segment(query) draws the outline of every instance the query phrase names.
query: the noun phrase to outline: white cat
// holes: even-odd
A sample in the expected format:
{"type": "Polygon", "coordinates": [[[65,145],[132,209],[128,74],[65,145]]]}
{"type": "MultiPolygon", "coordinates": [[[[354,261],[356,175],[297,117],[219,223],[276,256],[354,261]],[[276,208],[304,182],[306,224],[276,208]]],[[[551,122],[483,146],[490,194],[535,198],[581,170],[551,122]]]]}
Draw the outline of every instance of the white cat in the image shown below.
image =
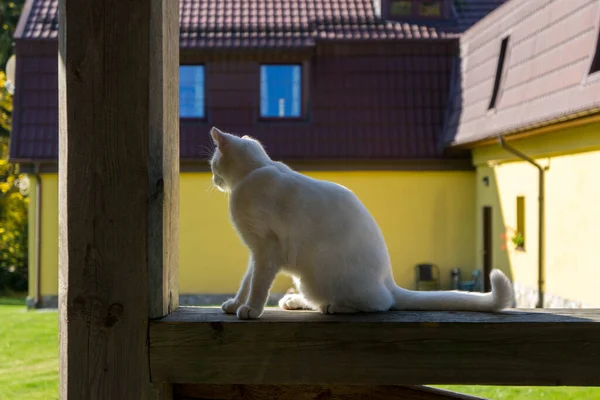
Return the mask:
{"type": "Polygon", "coordinates": [[[255,319],[261,316],[272,284],[278,272],[282,271],[292,276],[299,294],[286,294],[278,304],[284,309],[314,309],[326,314],[398,310],[436,310],[497,311],[511,306],[513,296],[511,283],[501,271],[495,269],[491,274],[492,293],[476,293],[453,291],[412,291],[398,287],[393,278],[390,259],[383,236],[375,220],[352,191],[338,184],[314,179],[294,171],[284,164],[271,160],[259,142],[247,136],[241,138],[212,128],[210,133],[217,147],[210,161],[214,185],[224,192],[230,192],[229,204],[231,221],[251,254],[247,270],[235,297],[222,304],[223,312],[235,314],[241,319],[255,319]]]}

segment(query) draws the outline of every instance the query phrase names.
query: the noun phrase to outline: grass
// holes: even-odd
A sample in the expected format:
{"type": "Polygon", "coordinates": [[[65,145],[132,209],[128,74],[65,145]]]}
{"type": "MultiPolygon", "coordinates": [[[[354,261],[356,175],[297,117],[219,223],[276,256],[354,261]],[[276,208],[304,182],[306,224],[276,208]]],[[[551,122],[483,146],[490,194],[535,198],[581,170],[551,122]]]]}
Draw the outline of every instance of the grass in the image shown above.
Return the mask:
{"type": "MultiPolygon", "coordinates": [[[[47,400],[58,399],[58,342],[57,313],[54,311],[26,312],[23,298],[0,298],[0,400],[24,399],[33,400],[47,400]]],[[[512,387],[490,386],[444,386],[436,387],[496,400],[542,399],[547,400],[600,400],[600,388],[558,387],[512,387]]]]}
{"type": "Polygon", "coordinates": [[[435,386],[435,387],[490,399],[497,400],[511,400],[532,399],[555,400],[600,400],[600,388],[561,387],[514,387],[492,386],[445,386],[435,386]]]}
{"type": "Polygon", "coordinates": [[[26,312],[23,298],[0,298],[0,400],[26,399],[31,400],[47,400],[58,399],[58,320],[56,312],[26,312]]]}

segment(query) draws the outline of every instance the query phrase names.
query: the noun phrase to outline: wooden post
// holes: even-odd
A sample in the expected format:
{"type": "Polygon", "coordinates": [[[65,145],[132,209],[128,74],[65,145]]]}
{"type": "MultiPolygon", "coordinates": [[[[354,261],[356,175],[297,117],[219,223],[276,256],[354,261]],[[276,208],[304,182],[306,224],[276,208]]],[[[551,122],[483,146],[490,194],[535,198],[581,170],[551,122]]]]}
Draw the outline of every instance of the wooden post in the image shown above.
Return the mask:
{"type": "Polygon", "coordinates": [[[150,73],[149,130],[150,134],[149,151],[149,179],[148,244],[148,260],[149,318],[158,318],[166,315],[177,308],[179,304],[178,285],[178,231],[179,199],[179,116],[178,112],[179,64],[179,2],[170,0],[152,0],[151,5],[150,46],[150,73]]]}
{"type": "Polygon", "coordinates": [[[169,0],[134,1],[84,0],[60,0],[59,78],[60,125],[59,158],[59,246],[60,399],[163,399],[171,396],[169,386],[150,386],[147,338],[149,318],[161,317],[177,306],[177,238],[179,159],[178,107],[177,101],[179,52],[178,39],[178,2],[169,0]]]}

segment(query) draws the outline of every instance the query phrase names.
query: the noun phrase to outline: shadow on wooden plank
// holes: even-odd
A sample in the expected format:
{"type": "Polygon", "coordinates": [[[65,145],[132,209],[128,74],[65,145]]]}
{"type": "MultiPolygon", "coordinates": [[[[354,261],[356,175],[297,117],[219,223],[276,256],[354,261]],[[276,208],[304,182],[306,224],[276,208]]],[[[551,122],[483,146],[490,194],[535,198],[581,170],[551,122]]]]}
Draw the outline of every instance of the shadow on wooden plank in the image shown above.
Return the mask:
{"type": "Polygon", "coordinates": [[[183,400],[290,400],[369,400],[373,399],[408,400],[486,400],[481,398],[439,389],[421,386],[395,386],[391,385],[381,386],[357,385],[174,385],[174,400],[183,400]]]}

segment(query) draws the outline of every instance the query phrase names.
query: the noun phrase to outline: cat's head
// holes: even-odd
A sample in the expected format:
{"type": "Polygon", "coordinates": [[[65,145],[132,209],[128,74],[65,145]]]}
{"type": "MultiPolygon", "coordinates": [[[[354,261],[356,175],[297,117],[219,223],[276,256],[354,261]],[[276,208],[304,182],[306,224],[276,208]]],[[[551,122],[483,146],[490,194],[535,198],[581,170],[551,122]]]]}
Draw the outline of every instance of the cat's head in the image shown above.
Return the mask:
{"type": "Polygon", "coordinates": [[[213,184],[220,190],[224,192],[228,192],[232,190],[238,182],[244,178],[247,174],[271,161],[261,144],[257,140],[247,136],[240,137],[235,135],[223,132],[214,127],[210,131],[210,135],[216,146],[210,161],[211,170],[213,175],[213,184]]]}

